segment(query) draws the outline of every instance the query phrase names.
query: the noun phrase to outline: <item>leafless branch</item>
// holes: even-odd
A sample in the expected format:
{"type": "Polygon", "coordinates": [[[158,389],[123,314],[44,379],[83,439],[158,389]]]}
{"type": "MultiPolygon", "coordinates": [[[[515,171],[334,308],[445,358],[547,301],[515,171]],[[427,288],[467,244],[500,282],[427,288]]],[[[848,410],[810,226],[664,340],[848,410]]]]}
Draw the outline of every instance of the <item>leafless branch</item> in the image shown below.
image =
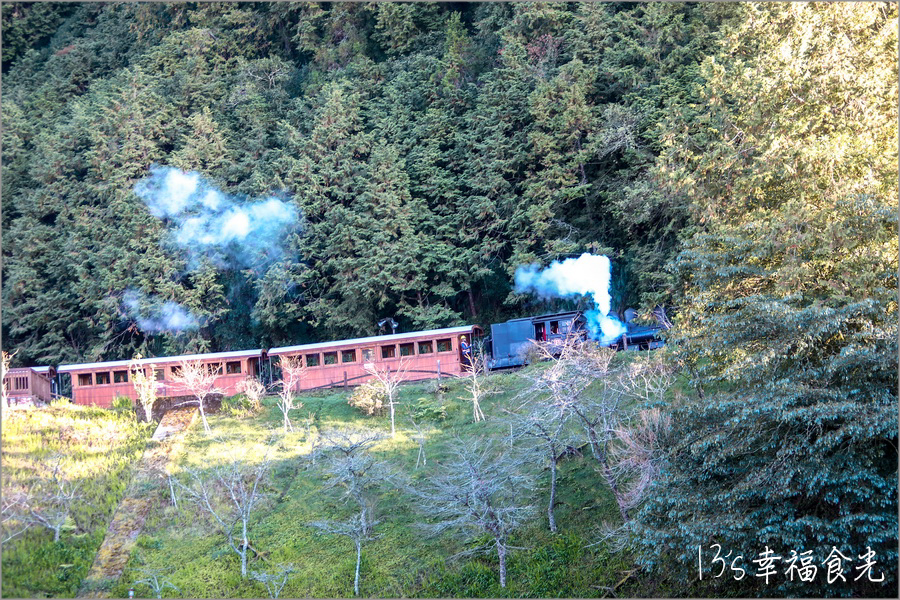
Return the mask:
{"type": "Polygon", "coordinates": [[[495,549],[500,562],[500,583],[503,588],[506,584],[506,558],[510,549],[509,538],[534,512],[534,507],[527,499],[532,486],[532,479],[518,470],[519,458],[507,453],[497,453],[491,444],[484,445],[478,440],[464,441],[459,439],[456,450],[456,458],[446,464],[441,474],[431,478],[425,487],[411,490],[421,501],[420,509],[432,520],[425,526],[435,534],[451,531],[458,532],[470,540],[485,535],[490,536],[492,543],[479,548],[480,551],[495,549]]]}
{"type": "Polygon", "coordinates": [[[194,396],[196,400],[180,404],[194,404],[198,406],[205,432],[210,436],[211,430],[205,413],[205,402],[213,394],[222,393],[214,384],[219,375],[218,366],[214,368],[210,365],[204,365],[200,360],[195,361],[182,361],[178,370],[173,376],[173,381],[188,394],[194,396]]]}
{"type": "Polygon", "coordinates": [[[227,464],[213,468],[208,474],[192,468],[186,469],[187,483],[175,478],[175,485],[184,491],[185,498],[211,517],[225,537],[229,546],[241,559],[241,575],[246,578],[248,552],[251,548],[249,538],[249,526],[255,511],[263,505],[268,496],[263,488],[269,473],[270,460],[267,454],[256,466],[234,460],[227,464]]]}

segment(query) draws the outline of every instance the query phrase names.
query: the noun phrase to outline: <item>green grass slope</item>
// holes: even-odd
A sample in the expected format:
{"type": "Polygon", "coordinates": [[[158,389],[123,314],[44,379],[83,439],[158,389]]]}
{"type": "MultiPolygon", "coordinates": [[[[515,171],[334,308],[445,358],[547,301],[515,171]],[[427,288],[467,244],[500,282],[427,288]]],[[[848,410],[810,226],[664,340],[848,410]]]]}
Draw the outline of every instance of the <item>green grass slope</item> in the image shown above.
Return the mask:
{"type": "Polygon", "coordinates": [[[59,453],[65,457],[65,473],[75,481],[81,482],[80,499],[73,503],[71,528],[63,531],[59,541],[53,542],[53,531],[33,527],[2,547],[2,597],[73,597],[90,567],[114,512],[127,487],[133,466],[140,458],[153,427],[137,422],[133,413],[59,403],[47,407],[6,412],[2,426],[2,471],[4,492],[18,485],[29,487],[35,476],[35,464],[52,462],[59,453]]]}
{"type": "MultiPolygon", "coordinates": [[[[521,547],[510,555],[508,588],[499,587],[496,555],[449,559],[468,547],[452,536],[427,537],[418,525],[423,519],[410,496],[398,489],[388,490],[378,506],[378,539],[363,545],[360,595],[386,597],[576,597],[597,596],[620,581],[632,565],[629,557],[594,542],[601,522],[619,523],[619,513],[611,494],[594,470],[594,462],[588,457],[565,460],[560,472],[557,516],[560,532],[551,535],[546,522],[548,471],[538,466],[540,486],[532,492],[539,511],[511,544],[521,547]]],[[[360,425],[390,432],[389,417],[367,417],[347,403],[348,392],[333,391],[302,395],[303,407],[292,414],[296,432],[280,435],[281,417],[273,398],[266,399],[262,413],[247,416],[227,409],[212,418],[213,437],[207,437],[199,427],[188,435],[181,466],[208,467],[238,456],[250,461],[260,460],[273,433],[277,433],[275,447],[267,448],[273,458],[271,501],[251,527],[250,542],[263,556],[251,559],[250,570],[262,570],[279,563],[290,563],[297,568],[281,597],[352,597],[356,552],[350,539],[324,535],[308,526],[309,522],[345,516],[346,506],[323,491],[322,479],[309,465],[310,437],[323,428],[360,425]]],[[[462,380],[402,385],[397,420],[397,437],[380,442],[372,451],[411,477],[413,483],[441,469],[458,438],[481,437],[501,440],[507,431],[500,418],[524,383],[515,372],[489,375],[488,384],[495,392],[482,405],[488,420],[475,424],[462,380]],[[445,419],[425,422],[427,466],[415,468],[418,451],[408,414],[422,405],[446,408],[445,419]]],[[[165,590],[170,596],[199,597],[265,597],[265,587],[251,579],[241,580],[239,559],[195,508],[184,502],[172,508],[168,489],[159,489],[160,503],[149,515],[130,562],[113,594],[125,596],[133,582],[142,578],[141,569],[163,569],[179,591],[165,590]]],[[[138,594],[148,594],[150,590],[139,585],[138,594]]]]}

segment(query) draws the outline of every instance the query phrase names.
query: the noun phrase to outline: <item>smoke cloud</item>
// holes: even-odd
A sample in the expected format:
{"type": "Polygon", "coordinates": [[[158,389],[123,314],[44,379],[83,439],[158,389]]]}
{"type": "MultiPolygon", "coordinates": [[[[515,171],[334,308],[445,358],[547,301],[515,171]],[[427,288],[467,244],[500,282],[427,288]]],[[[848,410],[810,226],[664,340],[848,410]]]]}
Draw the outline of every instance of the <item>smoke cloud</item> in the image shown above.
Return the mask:
{"type": "Polygon", "coordinates": [[[138,328],[145,333],[169,332],[174,333],[185,331],[196,330],[200,325],[199,320],[188,310],[172,300],[162,301],[136,290],[128,289],[123,296],[123,304],[128,315],[137,322],[138,328]]]}
{"type": "Polygon", "coordinates": [[[515,288],[518,293],[531,292],[543,298],[559,298],[581,296],[589,296],[596,308],[585,312],[588,328],[591,338],[606,343],[611,342],[625,332],[625,325],[613,316],[609,316],[611,298],[609,292],[611,277],[611,264],[608,257],[585,253],[577,258],[570,258],[563,261],[555,261],[543,270],[537,265],[519,267],[515,274],[515,288]]]}
{"type": "Polygon", "coordinates": [[[155,217],[168,220],[174,225],[169,232],[169,239],[188,254],[189,266],[197,267],[202,257],[207,257],[221,268],[252,268],[261,266],[282,257],[284,239],[289,231],[298,226],[300,213],[294,206],[274,197],[252,200],[242,199],[222,193],[197,173],[185,172],[173,167],[156,166],[151,168],[150,175],[136,184],[134,190],[155,217]]]}

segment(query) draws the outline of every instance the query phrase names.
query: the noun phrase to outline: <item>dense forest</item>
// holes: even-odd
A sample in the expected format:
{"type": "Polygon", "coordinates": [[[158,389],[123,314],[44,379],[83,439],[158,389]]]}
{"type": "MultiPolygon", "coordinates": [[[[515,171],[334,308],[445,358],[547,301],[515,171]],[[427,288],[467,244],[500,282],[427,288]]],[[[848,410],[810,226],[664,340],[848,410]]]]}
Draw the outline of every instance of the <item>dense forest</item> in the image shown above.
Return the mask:
{"type": "Polygon", "coordinates": [[[394,316],[403,331],[520,316],[535,308],[511,289],[514,268],[591,251],[612,257],[615,310],[675,303],[672,275],[666,270],[690,217],[686,198],[663,190],[652,167],[672,134],[698,105],[706,76],[700,67],[746,10],[736,5],[492,4],[175,4],[4,4],[4,43],[4,336],[19,362],[57,363],[176,352],[229,350],[373,334],[380,319],[394,316]],[[275,195],[297,205],[302,215],[279,256],[242,264],[199,257],[166,243],[170,224],[152,215],[133,190],[155,164],[196,172],[222,192],[245,200],[275,195]],[[199,326],[179,333],[142,327],[126,301],[129,290],[142,295],[152,311],[171,301],[192,312],[199,326]]]}
{"type": "MultiPolygon", "coordinates": [[[[834,546],[860,557],[871,547],[881,564],[897,565],[898,154],[897,4],[867,3],[408,3],[3,4],[3,342],[19,364],[118,359],[183,351],[228,350],[372,334],[383,317],[396,318],[402,331],[467,323],[487,323],[551,307],[513,291],[514,270],[588,252],[611,258],[613,309],[671,307],[676,316],[667,343],[691,390],[671,405],[674,431],[647,501],[629,526],[643,566],[691,575],[699,543],[755,550],[778,545],[827,553],[834,546]],[[177,242],[186,221],[148,206],[140,192],[159,167],[191,173],[235,207],[287,205],[298,217],[277,231],[252,230],[261,250],[247,257],[226,244],[209,251],[177,242]],[[177,330],[153,324],[172,311],[184,311],[177,330]]],[[[809,593],[799,582],[774,588],[736,588],[735,594],[809,593]]],[[[828,592],[883,595],[883,588],[862,581],[828,592]]]]}

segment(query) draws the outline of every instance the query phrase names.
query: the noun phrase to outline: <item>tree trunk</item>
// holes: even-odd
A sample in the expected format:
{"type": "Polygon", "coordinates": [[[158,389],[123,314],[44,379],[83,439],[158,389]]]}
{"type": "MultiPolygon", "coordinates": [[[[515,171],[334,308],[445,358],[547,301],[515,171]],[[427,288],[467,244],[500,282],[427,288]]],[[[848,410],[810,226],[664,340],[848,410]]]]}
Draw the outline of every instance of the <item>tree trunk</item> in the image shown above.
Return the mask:
{"type": "Polygon", "coordinates": [[[359,596],[359,578],[360,574],[361,552],[361,542],[358,538],[356,541],[357,557],[354,586],[354,592],[355,596],[359,596]]]}
{"type": "Polygon", "coordinates": [[[468,295],[469,308],[470,310],[471,316],[474,320],[477,316],[477,314],[473,292],[470,285],[468,291],[467,289],[468,295]]]}
{"type": "Polygon", "coordinates": [[[54,542],[58,542],[60,538],[61,527],[56,527],[58,528],[54,528],[54,542]]]}
{"type": "Polygon", "coordinates": [[[392,438],[395,437],[395,410],[393,396],[389,396],[389,404],[391,420],[391,434],[392,438]]]}
{"type": "Polygon", "coordinates": [[[204,403],[202,399],[201,399],[198,404],[201,417],[204,427],[205,432],[208,434],[211,432],[205,413],[204,408],[204,403]]]}
{"type": "Polygon", "coordinates": [[[548,509],[548,514],[549,524],[551,532],[556,533],[557,529],[554,513],[556,493],[557,483],[557,462],[554,456],[551,460],[551,484],[550,497],[548,509]]]}
{"type": "Polygon", "coordinates": [[[172,504],[177,509],[177,501],[174,489],[174,486],[171,475],[168,475],[168,481],[169,485],[172,504]]]}
{"type": "Polygon", "coordinates": [[[247,555],[249,543],[247,531],[247,521],[245,518],[242,522],[242,532],[243,534],[242,539],[241,564],[241,573],[243,578],[246,578],[247,574],[247,555]]]}
{"type": "Polygon", "coordinates": [[[500,583],[501,587],[506,588],[506,556],[507,550],[504,544],[498,542],[498,554],[500,566],[500,583]]]}

